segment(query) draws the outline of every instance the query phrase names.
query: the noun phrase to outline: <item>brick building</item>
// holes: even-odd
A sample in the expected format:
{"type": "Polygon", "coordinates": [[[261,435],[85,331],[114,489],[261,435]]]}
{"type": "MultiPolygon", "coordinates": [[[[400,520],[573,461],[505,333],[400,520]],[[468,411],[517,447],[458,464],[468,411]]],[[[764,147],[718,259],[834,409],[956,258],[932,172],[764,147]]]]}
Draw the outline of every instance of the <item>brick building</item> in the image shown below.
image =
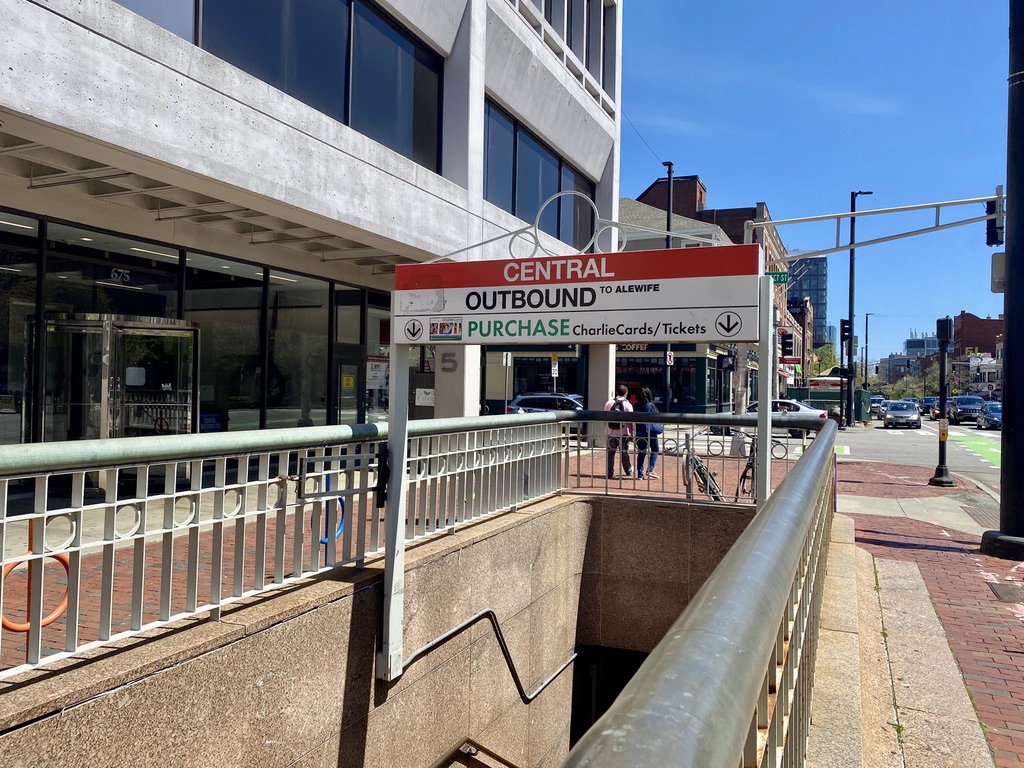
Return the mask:
{"type": "Polygon", "coordinates": [[[971,355],[983,355],[987,353],[995,357],[997,349],[997,339],[1004,333],[1004,318],[1001,313],[997,320],[990,317],[982,318],[962,310],[953,320],[953,338],[952,353],[955,358],[971,355]]]}

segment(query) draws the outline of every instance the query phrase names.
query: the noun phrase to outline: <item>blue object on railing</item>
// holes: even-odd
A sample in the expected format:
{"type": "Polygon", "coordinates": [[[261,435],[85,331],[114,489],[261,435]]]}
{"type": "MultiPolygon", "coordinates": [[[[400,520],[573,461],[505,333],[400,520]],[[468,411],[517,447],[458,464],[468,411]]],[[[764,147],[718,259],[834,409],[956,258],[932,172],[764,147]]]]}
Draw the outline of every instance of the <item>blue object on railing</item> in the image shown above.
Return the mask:
{"type": "MultiPolygon", "coordinates": [[[[337,528],[335,534],[335,540],[340,539],[344,531],[345,509],[345,504],[344,497],[340,496],[336,499],[340,507],[337,528]]],[[[324,518],[324,534],[320,539],[321,545],[327,545],[330,532],[328,528],[330,515],[330,510],[328,506],[327,513],[324,518]]],[[[326,490],[330,490],[330,476],[326,477],[326,490]]],[[[333,500],[329,500],[328,505],[332,504],[333,500]]]]}

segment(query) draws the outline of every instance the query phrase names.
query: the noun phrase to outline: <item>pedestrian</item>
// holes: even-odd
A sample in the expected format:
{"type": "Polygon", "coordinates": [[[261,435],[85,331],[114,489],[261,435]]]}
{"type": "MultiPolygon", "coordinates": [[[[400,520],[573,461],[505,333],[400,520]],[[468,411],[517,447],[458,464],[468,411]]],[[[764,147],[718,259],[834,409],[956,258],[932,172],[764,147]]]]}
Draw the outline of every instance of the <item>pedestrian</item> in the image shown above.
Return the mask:
{"type": "MultiPolygon", "coordinates": [[[[629,440],[632,433],[632,426],[630,422],[610,421],[606,424],[607,446],[607,466],[606,477],[612,480],[615,476],[615,468],[616,454],[620,454],[623,475],[628,477],[634,474],[630,455],[629,440]]],[[[620,384],[614,397],[605,404],[604,410],[611,412],[633,412],[633,407],[628,398],[629,390],[624,384],[620,384]]]]}
{"type": "MultiPolygon", "coordinates": [[[[651,423],[637,422],[636,429],[637,463],[636,468],[638,479],[652,478],[659,479],[659,475],[654,471],[660,449],[659,440],[659,435],[663,433],[663,425],[659,423],[651,423]],[[645,471],[645,461],[649,455],[646,473],[645,471]]],[[[645,387],[640,390],[639,412],[648,413],[658,413],[650,388],[645,387]]]]}

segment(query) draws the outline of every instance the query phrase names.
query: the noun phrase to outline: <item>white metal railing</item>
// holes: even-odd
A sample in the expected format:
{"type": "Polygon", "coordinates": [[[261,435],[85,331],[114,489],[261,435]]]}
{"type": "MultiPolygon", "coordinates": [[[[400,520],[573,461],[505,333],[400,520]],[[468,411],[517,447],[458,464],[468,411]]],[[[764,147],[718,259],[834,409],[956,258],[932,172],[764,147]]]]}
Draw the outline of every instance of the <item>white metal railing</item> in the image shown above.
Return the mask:
{"type": "MultiPolygon", "coordinates": [[[[99,440],[0,447],[0,678],[182,618],[207,613],[216,620],[222,606],[300,578],[384,555],[386,534],[384,491],[394,492],[387,463],[388,424],[381,424],[99,440]]],[[[616,414],[616,419],[665,421],[665,447],[674,441],[673,456],[662,453],[659,479],[607,480],[603,411],[580,414],[527,414],[409,422],[408,429],[404,518],[399,524],[403,541],[411,541],[566,490],[612,493],[652,491],[710,501],[695,483],[691,457],[698,457],[722,482],[726,501],[738,501],[735,490],[745,457],[707,454],[714,447],[727,454],[732,438],[705,430],[726,431],[726,424],[752,428],[754,417],[616,414]]],[[[808,441],[790,440],[789,466],[808,441]]]]}
{"type": "MultiPolygon", "coordinates": [[[[386,424],[136,438],[0,447],[0,678],[184,617],[207,612],[216,620],[222,606],[273,587],[344,564],[360,564],[384,551],[383,491],[387,483],[386,424]]],[[[557,492],[564,486],[565,450],[561,425],[525,417],[493,417],[482,419],[432,420],[409,425],[405,540],[413,540],[557,492]]]]}

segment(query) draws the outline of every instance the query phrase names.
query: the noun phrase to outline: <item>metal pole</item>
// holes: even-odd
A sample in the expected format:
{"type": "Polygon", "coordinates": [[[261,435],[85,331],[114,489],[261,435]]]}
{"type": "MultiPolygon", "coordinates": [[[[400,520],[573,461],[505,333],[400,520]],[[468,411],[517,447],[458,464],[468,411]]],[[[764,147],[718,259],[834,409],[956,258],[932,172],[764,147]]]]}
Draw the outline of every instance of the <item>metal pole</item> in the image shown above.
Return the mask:
{"type": "Polygon", "coordinates": [[[666,212],[667,218],[666,229],[665,248],[668,249],[672,247],[671,242],[671,236],[673,220],[673,163],[669,160],[662,163],[667,169],[667,195],[666,212]]]}
{"type": "MultiPolygon", "coordinates": [[[[851,199],[850,236],[849,259],[849,300],[848,315],[852,336],[852,330],[854,326],[855,292],[855,242],[856,216],[851,214],[856,213],[856,198],[861,195],[871,195],[872,191],[851,191],[851,199]]],[[[848,341],[847,350],[847,383],[846,402],[847,406],[846,425],[851,427],[854,423],[854,346],[852,338],[848,341]]]]}
{"type": "Polygon", "coordinates": [[[868,351],[868,341],[869,323],[868,318],[875,313],[865,313],[865,333],[864,360],[863,387],[866,392],[869,388],[868,373],[868,364],[869,360],[868,351]]]}
{"type": "MultiPolygon", "coordinates": [[[[672,246],[671,241],[674,208],[673,197],[673,162],[664,160],[663,164],[667,169],[666,233],[665,248],[669,250],[672,246]]],[[[669,354],[672,348],[670,343],[666,343],[664,364],[664,389],[663,410],[667,412],[671,410],[671,381],[672,367],[668,363],[669,354]]]]}
{"type": "Polygon", "coordinates": [[[1024,453],[1021,442],[1024,431],[1024,415],[1019,398],[1006,395],[1019,390],[1024,377],[1024,296],[1024,194],[1024,95],[1021,91],[1024,86],[1024,1],[1011,0],[1009,4],[1009,55],[1007,157],[1005,227],[1006,284],[1004,296],[1003,424],[1001,435],[1000,500],[1000,530],[984,532],[980,549],[986,554],[1015,559],[1024,559],[1024,453]]]}
{"type": "MultiPolygon", "coordinates": [[[[941,338],[942,334],[936,333],[940,336],[939,383],[939,411],[942,417],[939,421],[939,440],[938,463],[933,477],[928,480],[930,486],[953,487],[955,483],[949,474],[946,462],[946,448],[948,429],[948,422],[945,417],[947,404],[946,389],[947,347],[950,340],[941,338]]],[[[946,315],[947,326],[951,327],[951,319],[946,315]]]]}

